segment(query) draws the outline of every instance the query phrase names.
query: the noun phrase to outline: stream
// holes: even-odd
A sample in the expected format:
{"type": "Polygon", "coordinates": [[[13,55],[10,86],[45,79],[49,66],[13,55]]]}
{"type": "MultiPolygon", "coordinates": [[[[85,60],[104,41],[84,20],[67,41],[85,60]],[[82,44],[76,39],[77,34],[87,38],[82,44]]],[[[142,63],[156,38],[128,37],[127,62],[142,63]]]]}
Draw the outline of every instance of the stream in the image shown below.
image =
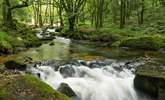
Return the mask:
{"type": "Polygon", "coordinates": [[[33,58],[34,61],[42,61],[42,63],[37,65],[37,67],[32,67],[28,69],[31,72],[36,76],[40,76],[41,80],[48,84],[53,88],[57,90],[61,83],[65,83],[69,85],[76,95],[76,97],[72,97],[73,100],[154,100],[147,95],[137,91],[134,87],[133,82],[135,75],[135,71],[138,66],[146,62],[143,60],[136,60],[139,59],[148,57],[150,58],[161,59],[165,58],[165,56],[160,52],[149,51],[137,50],[125,48],[116,48],[104,47],[102,43],[92,43],[81,41],[71,41],[70,39],[66,39],[61,37],[57,37],[53,41],[55,45],[51,45],[48,43],[43,44],[41,47],[36,48],[32,48],[26,51],[16,54],[3,57],[0,57],[0,61],[1,63],[8,59],[15,59],[21,57],[27,56],[33,58]],[[57,64],[58,60],[61,63],[61,61],[66,62],[62,64],[57,64]]]}

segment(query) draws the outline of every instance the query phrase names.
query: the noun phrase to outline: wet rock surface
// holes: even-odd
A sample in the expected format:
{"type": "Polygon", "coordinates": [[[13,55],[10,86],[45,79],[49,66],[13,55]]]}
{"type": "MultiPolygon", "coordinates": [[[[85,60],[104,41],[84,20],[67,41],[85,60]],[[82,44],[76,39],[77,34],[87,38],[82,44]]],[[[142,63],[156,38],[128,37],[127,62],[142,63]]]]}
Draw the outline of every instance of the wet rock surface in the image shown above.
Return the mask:
{"type": "Polygon", "coordinates": [[[136,71],[136,76],[134,80],[134,84],[136,88],[149,94],[152,96],[156,97],[157,99],[158,100],[162,100],[164,99],[165,89],[165,85],[164,87],[165,81],[165,69],[164,65],[157,62],[152,61],[150,62],[149,62],[145,64],[138,67],[136,71]]]}
{"type": "Polygon", "coordinates": [[[59,88],[57,90],[62,93],[68,96],[69,97],[73,98],[77,97],[75,93],[70,87],[69,85],[65,83],[61,83],[59,88]]]}
{"type": "Polygon", "coordinates": [[[73,77],[75,73],[75,71],[73,67],[69,65],[65,65],[67,66],[62,67],[61,66],[59,70],[60,72],[63,76],[65,78],[69,77],[73,77]]]}
{"type": "Polygon", "coordinates": [[[12,70],[26,70],[27,66],[26,64],[20,61],[16,61],[12,60],[10,61],[8,61],[4,63],[5,67],[6,68],[12,70]]]}

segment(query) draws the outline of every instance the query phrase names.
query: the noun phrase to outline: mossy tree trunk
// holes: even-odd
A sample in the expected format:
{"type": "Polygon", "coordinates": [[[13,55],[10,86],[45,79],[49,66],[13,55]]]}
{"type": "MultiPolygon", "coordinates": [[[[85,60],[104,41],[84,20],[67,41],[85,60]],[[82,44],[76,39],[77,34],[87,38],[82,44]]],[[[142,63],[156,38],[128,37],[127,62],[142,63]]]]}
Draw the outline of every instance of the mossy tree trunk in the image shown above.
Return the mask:
{"type": "Polygon", "coordinates": [[[12,12],[14,9],[19,8],[27,7],[28,5],[28,0],[23,1],[22,4],[14,5],[16,6],[11,6],[10,1],[11,0],[3,0],[2,10],[3,22],[4,25],[9,28],[15,29],[16,27],[16,26],[13,21],[12,12]]]}
{"type": "Polygon", "coordinates": [[[2,14],[3,18],[3,24],[8,27],[12,27],[15,25],[13,24],[12,11],[11,6],[9,0],[3,0],[2,14]]]}

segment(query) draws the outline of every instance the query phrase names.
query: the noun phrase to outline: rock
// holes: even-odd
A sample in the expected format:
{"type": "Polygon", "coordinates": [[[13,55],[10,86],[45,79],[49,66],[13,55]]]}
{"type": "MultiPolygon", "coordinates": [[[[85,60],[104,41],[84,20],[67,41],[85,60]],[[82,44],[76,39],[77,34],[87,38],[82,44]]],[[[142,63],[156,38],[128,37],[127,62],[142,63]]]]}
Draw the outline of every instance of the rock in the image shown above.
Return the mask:
{"type": "Polygon", "coordinates": [[[62,67],[64,66],[60,67],[60,69],[59,70],[61,74],[62,74],[64,78],[71,77],[73,77],[75,73],[75,71],[73,67],[69,65],[66,66],[62,67]]]}
{"type": "Polygon", "coordinates": [[[0,100],[70,100],[70,98],[65,95],[60,93],[52,88],[50,86],[43,82],[39,79],[28,74],[15,74],[7,75],[9,76],[0,73],[0,100]]]}
{"type": "Polygon", "coordinates": [[[56,32],[61,32],[63,28],[64,27],[58,27],[57,29],[56,27],[56,32]]]}
{"type": "Polygon", "coordinates": [[[82,65],[87,66],[87,63],[83,60],[79,60],[78,62],[82,65]]]}
{"type": "Polygon", "coordinates": [[[48,45],[53,46],[56,44],[53,42],[52,42],[48,45]]]}
{"type": "Polygon", "coordinates": [[[101,66],[101,64],[99,62],[95,61],[91,61],[88,66],[91,68],[100,68],[101,66]]]}
{"type": "Polygon", "coordinates": [[[62,93],[68,96],[69,97],[74,97],[72,98],[76,97],[77,97],[77,96],[73,90],[71,89],[69,85],[65,83],[61,83],[59,88],[57,90],[62,93]]]}
{"type": "Polygon", "coordinates": [[[20,61],[17,61],[11,60],[4,63],[4,64],[7,69],[14,70],[26,70],[27,66],[26,64],[20,61]]]}
{"type": "MultiPolygon", "coordinates": [[[[56,71],[58,71],[59,67],[65,65],[67,62],[63,60],[48,60],[50,61],[46,61],[44,65],[48,65],[53,67],[55,70],[56,71]]],[[[42,65],[43,65],[43,64],[42,63],[42,65]]]]}
{"type": "Polygon", "coordinates": [[[70,63],[71,65],[80,66],[81,64],[76,60],[71,60],[70,63]]]}
{"type": "Polygon", "coordinates": [[[158,99],[156,100],[164,100],[165,88],[165,70],[161,67],[162,65],[158,63],[154,62],[150,62],[148,63],[147,63],[138,67],[136,71],[136,76],[134,80],[134,84],[136,89],[140,90],[156,98],[158,99]]]}

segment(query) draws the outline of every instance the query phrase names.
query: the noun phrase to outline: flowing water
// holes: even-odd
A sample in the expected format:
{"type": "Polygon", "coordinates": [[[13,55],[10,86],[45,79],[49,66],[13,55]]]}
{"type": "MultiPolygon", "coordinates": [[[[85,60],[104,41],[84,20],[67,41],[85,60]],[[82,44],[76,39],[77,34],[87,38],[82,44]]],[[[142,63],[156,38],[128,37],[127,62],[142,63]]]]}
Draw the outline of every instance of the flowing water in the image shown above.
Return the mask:
{"type": "MultiPolygon", "coordinates": [[[[60,66],[58,70],[56,72],[52,66],[39,66],[30,70],[34,73],[32,74],[36,74],[40,73],[40,76],[42,80],[51,86],[55,89],[58,89],[61,83],[66,83],[71,87],[78,97],[79,98],[74,100],[150,100],[149,98],[143,95],[138,94],[138,92],[134,89],[133,82],[134,77],[133,70],[130,70],[126,68],[114,69],[119,67],[123,65],[118,63],[114,61],[108,61],[112,63],[113,64],[105,64],[98,66],[101,68],[89,68],[89,66],[68,64],[70,65],[68,65],[60,66]],[[71,76],[70,73],[67,77],[67,75],[68,74],[60,72],[62,71],[60,70],[66,68],[71,68],[70,71],[72,71],[71,76]]],[[[138,64],[134,64],[134,66],[140,65],[138,64]]]]}
{"type": "Polygon", "coordinates": [[[76,93],[77,97],[72,100],[152,100],[151,98],[144,94],[137,91],[134,87],[133,82],[135,75],[135,70],[137,66],[144,63],[144,61],[136,61],[136,59],[143,58],[155,58],[160,57],[165,58],[160,52],[143,51],[127,49],[119,49],[115,48],[103,47],[104,44],[100,43],[94,44],[96,43],[91,43],[72,41],[71,40],[59,37],[54,40],[55,45],[51,46],[47,43],[38,48],[32,48],[25,52],[22,52],[16,55],[11,55],[8,57],[0,57],[0,61],[3,62],[4,59],[11,58],[15,59],[21,57],[27,56],[32,57],[34,61],[44,61],[36,67],[27,69],[35,75],[40,77],[42,81],[46,82],[48,84],[55,89],[58,89],[61,83],[67,83],[73,90],[76,93]],[[45,62],[50,60],[59,61],[65,61],[65,64],[57,65],[51,62],[51,65],[45,62]]]}

